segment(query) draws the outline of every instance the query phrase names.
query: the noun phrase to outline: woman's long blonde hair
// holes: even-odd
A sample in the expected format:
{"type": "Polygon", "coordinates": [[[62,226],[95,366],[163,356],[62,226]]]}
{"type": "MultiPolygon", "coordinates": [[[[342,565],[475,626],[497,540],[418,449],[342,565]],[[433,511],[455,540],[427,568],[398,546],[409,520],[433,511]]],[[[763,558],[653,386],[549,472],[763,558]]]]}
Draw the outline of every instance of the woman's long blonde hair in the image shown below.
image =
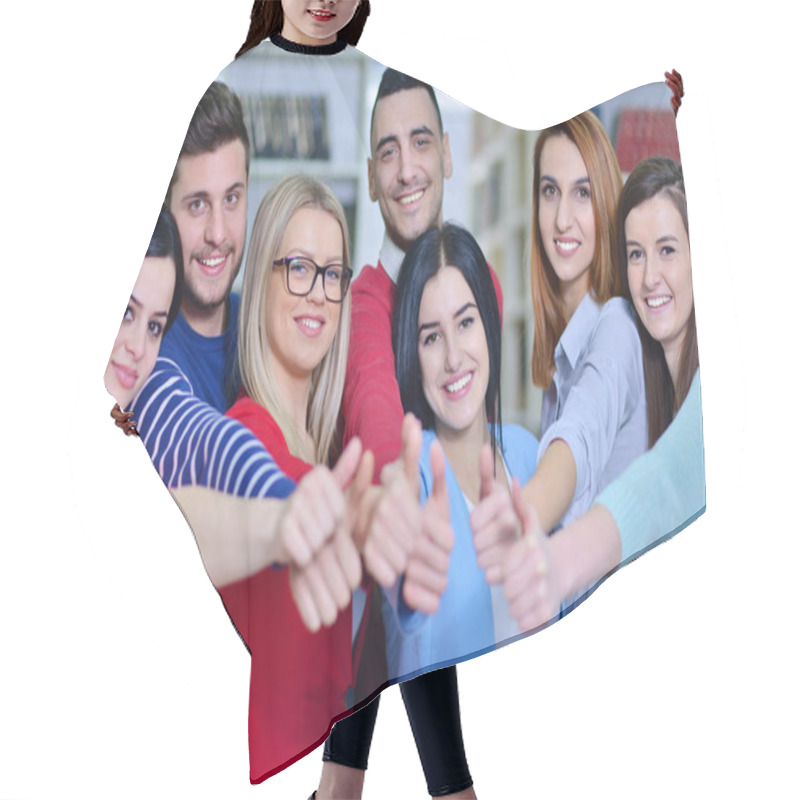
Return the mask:
{"type": "Polygon", "coordinates": [[[612,297],[622,294],[621,277],[615,261],[615,211],[622,184],[620,169],[612,146],[603,125],[592,112],[587,111],[559,125],[546,129],[539,134],[534,151],[534,168],[532,224],[533,237],[530,266],[534,327],[532,366],[533,383],[545,389],[549,386],[555,370],[554,355],[556,346],[568,322],[563,311],[559,293],[559,282],[545,251],[539,225],[539,210],[542,149],[547,140],[555,136],[564,135],[576,145],[585,164],[589,180],[596,235],[593,261],[590,266],[590,290],[595,300],[602,304],[612,297]]]}
{"type": "Polygon", "coordinates": [[[310,462],[327,463],[333,447],[344,384],[350,327],[350,293],[343,300],[338,326],[331,347],[313,372],[307,414],[307,431],[314,443],[314,452],[309,454],[303,431],[298,431],[286,409],[276,385],[271,365],[271,349],[265,325],[266,301],[274,270],[273,266],[287,225],[295,212],[303,208],[315,208],[328,212],[338,222],[342,232],[344,263],[349,266],[350,255],[347,224],[341,203],[327,186],[312,177],[296,175],[285,178],[271,188],[260,204],[254,224],[245,268],[239,324],[239,342],[238,359],[243,388],[249,396],[265,408],[273,417],[283,433],[290,451],[296,456],[310,462]]]}

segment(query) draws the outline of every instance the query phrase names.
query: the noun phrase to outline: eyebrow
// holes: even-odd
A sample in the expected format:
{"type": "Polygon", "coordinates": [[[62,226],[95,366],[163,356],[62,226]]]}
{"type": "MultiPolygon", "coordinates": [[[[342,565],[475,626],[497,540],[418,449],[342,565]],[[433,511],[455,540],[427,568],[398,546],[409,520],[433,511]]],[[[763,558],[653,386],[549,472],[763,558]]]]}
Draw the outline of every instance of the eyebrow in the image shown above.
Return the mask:
{"type": "MultiPolygon", "coordinates": [[[[558,185],[558,181],[553,177],[549,175],[542,175],[540,178],[540,183],[547,181],[558,185]]],[[[590,184],[590,180],[588,176],[579,179],[574,182],[574,185],[590,184]]]]}
{"type": "MultiPolygon", "coordinates": [[[[137,307],[142,308],[144,304],[138,300],[132,293],[129,300],[137,306],[137,307]]],[[[168,316],[168,312],[164,311],[157,311],[159,312],[154,312],[153,316],[166,317],[168,316]]]]}
{"type": "MultiPolygon", "coordinates": [[[[181,202],[197,199],[209,200],[211,196],[209,192],[205,190],[199,190],[197,191],[189,192],[181,198],[181,202]]],[[[237,181],[226,189],[223,194],[226,195],[236,190],[245,190],[245,183],[241,181],[237,181]]]]}
{"type": "MultiPolygon", "coordinates": [[[[376,152],[380,151],[385,145],[391,142],[399,143],[399,137],[395,134],[388,134],[380,139],[377,143],[375,149],[376,152]]],[[[410,131],[409,138],[412,138],[423,134],[427,135],[434,136],[433,131],[426,125],[422,125],[410,131]]]]}
{"type": "MultiPolygon", "coordinates": [[[[658,238],[655,243],[660,244],[666,242],[678,242],[678,238],[672,234],[668,234],[658,238]]],[[[626,246],[634,246],[643,247],[638,241],[634,240],[626,240],[626,246]]]]}
{"type": "MultiPolygon", "coordinates": [[[[473,308],[477,309],[476,304],[472,301],[468,301],[452,315],[454,319],[456,319],[466,312],[468,309],[473,308]]],[[[426,330],[438,327],[440,323],[438,322],[433,322],[429,323],[425,323],[419,326],[418,335],[426,330]]]]}
{"type": "Polygon", "coordinates": [[[421,126],[416,128],[411,131],[411,137],[417,136],[421,134],[426,134],[432,136],[434,135],[432,130],[426,125],[421,126]]]}
{"type": "MultiPolygon", "coordinates": [[[[291,248],[287,255],[283,258],[289,259],[300,258],[311,261],[316,264],[315,259],[309,251],[305,251],[302,247],[291,248]]],[[[343,254],[328,258],[317,266],[323,267],[334,266],[344,266],[344,257],[343,254]]]]}

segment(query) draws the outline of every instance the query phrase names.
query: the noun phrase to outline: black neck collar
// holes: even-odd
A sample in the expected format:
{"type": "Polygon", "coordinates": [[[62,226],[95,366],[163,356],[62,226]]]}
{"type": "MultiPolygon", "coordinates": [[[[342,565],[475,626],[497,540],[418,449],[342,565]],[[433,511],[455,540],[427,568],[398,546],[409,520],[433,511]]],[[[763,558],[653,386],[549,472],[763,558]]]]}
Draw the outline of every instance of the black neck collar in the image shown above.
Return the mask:
{"type": "Polygon", "coordinates": [[[293,42],[285,38],[280,34],[272,34],[271,39],[272,43],[284,50],[289,52],[313,55],[332,55],[343,51],[347,46],[347,42],[341,38],[332,43],[323,45],[304,45],[293,42]]]}

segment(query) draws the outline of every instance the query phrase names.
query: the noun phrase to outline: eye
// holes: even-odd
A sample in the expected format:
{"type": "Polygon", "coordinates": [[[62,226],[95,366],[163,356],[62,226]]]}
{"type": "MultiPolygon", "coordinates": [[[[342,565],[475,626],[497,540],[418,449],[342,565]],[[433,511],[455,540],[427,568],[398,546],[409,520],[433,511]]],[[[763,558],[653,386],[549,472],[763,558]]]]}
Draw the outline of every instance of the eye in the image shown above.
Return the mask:
{"type": "Polygon", "coordinates": [[[582,185],[577,188],[576,193],[578,199],[583,200],[591,200],[591,192],[588,186],[582,185]]]}
{"type": "Polygon", "coordinates": [[[414,144],[417,149],[422,149],[428,146],[431,141],[430,137],[425,136],[421,136],[414,139],[414,144]]]}
{"type": "Polygon", "coordinates": [[[430,345],[438,341],[440,337],[440,333],[437,331],[432,331],[423,335],[421,343],[423,347],[430,345]]]}
{"type": "Polygon", "coordinates": [[[676,252],[675,248],[670,245],[665,245],[660,249],[660,254],[665,257],[668,257],[672,255],[676,252]]]}
{"type": "Polygon", "coordinates": [[[635,262],[640,260],[645,256],[642,250],[638,248],[633,248],[628,251],[628,262],[630,263],[635,262]]]}
{"type": "Polygon", "coordinates": [[[396,154],[396,148],[392,146],[387,146],[379,152],[378,158],[383,162],[387,162],[396,154]]]}
{"type": "Polygon", "coordinates": [[[288,270],[294,275],[301,277],[306,276],[312,269],[311,265],[303,259],[292,259],[288,265],[288,270]]]}
{"type": "Polygon", "coordinates": [[[148,330],[152,337],[157,339],[160,338],[163,332],[163,326],[161,322],[155,320],[151,320],[148,324],[148,330]]]}
{"type": "Polygon", "coordinates": [[[132,306],[128,305],[125,310],[123,317],[123,322],[128,322],[133,320],[134,316],[132,306]]]}
{"type": "Polygon", "coordinates": [[[475,320],[475,316],[467,316],[462,318],[459,322],[459,329],[468,329],[474,324],[475,320]]]}
{"type": "Polygon", "coordinates": [[[338,284],[341,280],[342,276],[342,267],[336,266],[330,266],[326,268],[325,277],[326,282],[330,285],[338,284]]]}
{"type": "Polygon", "coordinates": [[[547,198],[551,198],[555,196],[557,192],[556,187],[550,183],[545,183],[541,188],[541,193],[542,197],[547,198]]]}
{"type": "Polygon", "coordinates": [[[198,198],[196,198],[189,203],[188,208],[190,215],[197,216],[203,213],[206,209],[207,205],[205,200],[198,198]]]}
{"type": "Polygon", "coordinates": [[[225,198],[225,204],[229,207],[234,207],[239,203],[240,195],[236,192],[230,192],[225,198]]]}

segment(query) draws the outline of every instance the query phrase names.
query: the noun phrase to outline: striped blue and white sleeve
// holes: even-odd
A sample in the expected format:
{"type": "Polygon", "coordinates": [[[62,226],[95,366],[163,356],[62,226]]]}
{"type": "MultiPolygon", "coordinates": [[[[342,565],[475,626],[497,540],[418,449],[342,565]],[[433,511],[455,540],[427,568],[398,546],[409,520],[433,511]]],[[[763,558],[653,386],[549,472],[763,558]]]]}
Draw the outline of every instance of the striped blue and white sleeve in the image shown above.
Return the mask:
{"type": "Polygon", "coordinates": [[[259,440],[241,423],[228,417],[195,396],[189,380],[174,361],[159,357],[151,375],[134,401],[133,410],[141,438],[161,478],[170,489],[190,485],[202,486],[242,497],[287,497],[296,485],[282,473],[259,440]]]}

